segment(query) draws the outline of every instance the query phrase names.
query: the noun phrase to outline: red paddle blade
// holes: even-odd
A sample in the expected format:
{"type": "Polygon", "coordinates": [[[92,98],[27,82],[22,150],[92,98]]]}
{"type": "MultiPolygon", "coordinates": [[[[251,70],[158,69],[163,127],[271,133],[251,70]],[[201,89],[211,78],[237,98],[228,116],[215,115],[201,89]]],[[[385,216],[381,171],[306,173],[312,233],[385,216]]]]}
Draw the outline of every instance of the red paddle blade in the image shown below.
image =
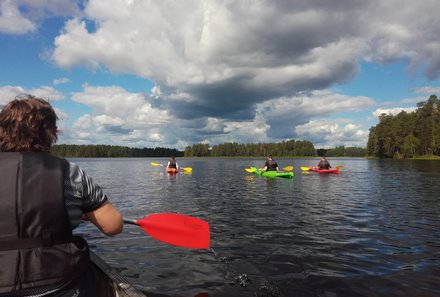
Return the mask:
{"type": "Polygon", "coordinates": [[[142,228],[142,229],[152,237],[158,240],[177,246],[188,248],[208,249],[210,246],[210,229],[209,224],[205,221],[185,215],[161,213],[162,214],[153,214],[135,222],[142,228]]]}

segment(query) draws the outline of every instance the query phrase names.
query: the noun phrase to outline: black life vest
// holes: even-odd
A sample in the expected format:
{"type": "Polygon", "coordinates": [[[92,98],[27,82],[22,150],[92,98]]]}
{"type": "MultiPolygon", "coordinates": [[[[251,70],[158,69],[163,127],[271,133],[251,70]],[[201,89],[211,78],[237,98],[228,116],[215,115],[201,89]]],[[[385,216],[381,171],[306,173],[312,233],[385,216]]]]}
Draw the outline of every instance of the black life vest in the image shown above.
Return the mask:
{"type": "Polygon", "coordinates": [[[276,171],[277,166],[278,166],[276,161],[272,160],[268,160],[266,164],[267,164],[267,171],[276,171]]]}
{"type": "Polygon", "coordinates": [[[0,157],[0,273],[0,293],[3,297],[10,293],[36,287],[56,287],[77,277],[88,268],[89,260],[88,247],[84,240],[79,242],[77,237],[73,237],[64,199],[63,188],[64,180],[63,175],[64,167],[67,161],[53,156],[47,153],[37,153],[27,152],[23,153],[1,152],[0,157]]]}
{"type": "Polygon", "coordinates": [[[168,166],[170,168],[177,168],[177,165],[175,161],[171,160],[170,159],[168,166]]]}
{"type": "Polygon", "coordinates": [[[328,161],[326,160],[322,160],[324,161],[320,161],[318,165],[318,168],[321,169],[326,169],[324,170],[330,169],[331,166],[330,165],[328,161]]]}

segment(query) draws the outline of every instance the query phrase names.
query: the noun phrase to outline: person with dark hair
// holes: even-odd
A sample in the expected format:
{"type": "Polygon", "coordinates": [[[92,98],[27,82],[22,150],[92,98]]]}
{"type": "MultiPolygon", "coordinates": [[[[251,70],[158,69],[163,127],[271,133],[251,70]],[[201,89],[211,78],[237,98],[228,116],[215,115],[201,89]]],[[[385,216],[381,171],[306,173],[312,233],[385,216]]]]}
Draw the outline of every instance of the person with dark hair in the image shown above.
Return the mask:
{"type": "Polygon", "coordinates": [[[279,171],[279,168],[277,163],[273,158],[271,154],[269,154],[264,166],[264,171],[279,171]]]}
{"type": "Polygon", "coordinates": [[[78,166],[66,160],[49,154],[51,147],[57,140],[58,129],[56,123],[58,117],[48,101],[29,95],[23,98],[17,98],[4,106],[0,113],[0,200],[2,205],[0,209],[0,264],[3,268],[0,278],[0,296],[96,296],[94,274],[89,263],[89,250],[87,242],[80,236],[73,235],[72,230],[76,228],[82,220],[88,220],[98,227],[100,231],[107,235],[114,235],[120,233],[124,227],[121,214],[108,200],[102,189],[78,166]]]}
{"type": "Polygon", "coordinates": [[[320,157],[320,161],[317,166],[319,168],[317,169],[323,170],[323,169],[327,170],[331,168],[331,166],[329,162],[327,160],[325,156],[321,156],[323,157],[320,157]]]}
{"type": "Polygon", "coordinates": [[[166,172],[171,173],[177,173],[179,170],[179,166],[174,156],[171,156],[170,159],[167,164],[166,168],[166,172]]]}

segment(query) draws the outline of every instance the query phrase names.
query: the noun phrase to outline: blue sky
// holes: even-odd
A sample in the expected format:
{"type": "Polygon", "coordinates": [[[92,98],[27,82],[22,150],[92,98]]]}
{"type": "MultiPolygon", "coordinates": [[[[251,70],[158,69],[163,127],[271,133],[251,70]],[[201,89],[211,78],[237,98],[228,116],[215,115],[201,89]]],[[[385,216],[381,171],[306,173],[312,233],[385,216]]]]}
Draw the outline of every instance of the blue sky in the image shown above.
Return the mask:
{"type": "Polygon", "coordinates": [[[58,143],[120,145],[134,147],[168,147],[182,149],[186,146],[201,142],[213,145],[225,142],[277,142],[290,139],[309,140],[319,149],[340,146],[365,146],[370,126],[377,124],[377,114],[414,110],[417,103],[440,93],[440,21],[436,1],[386,0],[345,1],[299,0],[196,1],[96,0],[85,1],[57,0],[0,0],[0,107],[20,94],[28,93],[50,100],[57,111],[61,132],[58,143]]]}

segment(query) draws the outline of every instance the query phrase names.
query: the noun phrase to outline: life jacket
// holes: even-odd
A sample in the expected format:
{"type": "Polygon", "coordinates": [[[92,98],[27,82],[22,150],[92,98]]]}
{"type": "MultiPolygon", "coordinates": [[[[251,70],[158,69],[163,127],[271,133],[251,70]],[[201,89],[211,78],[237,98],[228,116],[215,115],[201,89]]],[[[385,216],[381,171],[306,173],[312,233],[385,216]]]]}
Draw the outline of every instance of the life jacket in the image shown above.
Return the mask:
{"type": "Polygon", "coordinates": [[[64,181],[63,172],[67,161],[46,153],[20,152],[0,152],[0,159],[0,268],[0,296],[6,296],[10,293],[37,287],[56,287],[69,281],[79,276],[88,268],[89,260],[89,250],[86,241],[73,236],[64,200],[64,181]]]}
{"type": "Polygon", "coordinates": [[[276,171],[277,165],[276,161],[272,160],[268,160],[267,163],[267,170],[265,171],[276,171]]]}
{"type": "Polygon", "coordinates": [[[175,161],[171,160],[170,159],[168,166],[170,168],[177,168],[177,163],[175,161]]]}
{"type": "Polygon", "coordinates": [[[328,161],[326,160],[322,161],[320,161],[318,165],[318,168],[321,169],[326,169],[324,170],[330,169],[330,165],[328,161]]]}

